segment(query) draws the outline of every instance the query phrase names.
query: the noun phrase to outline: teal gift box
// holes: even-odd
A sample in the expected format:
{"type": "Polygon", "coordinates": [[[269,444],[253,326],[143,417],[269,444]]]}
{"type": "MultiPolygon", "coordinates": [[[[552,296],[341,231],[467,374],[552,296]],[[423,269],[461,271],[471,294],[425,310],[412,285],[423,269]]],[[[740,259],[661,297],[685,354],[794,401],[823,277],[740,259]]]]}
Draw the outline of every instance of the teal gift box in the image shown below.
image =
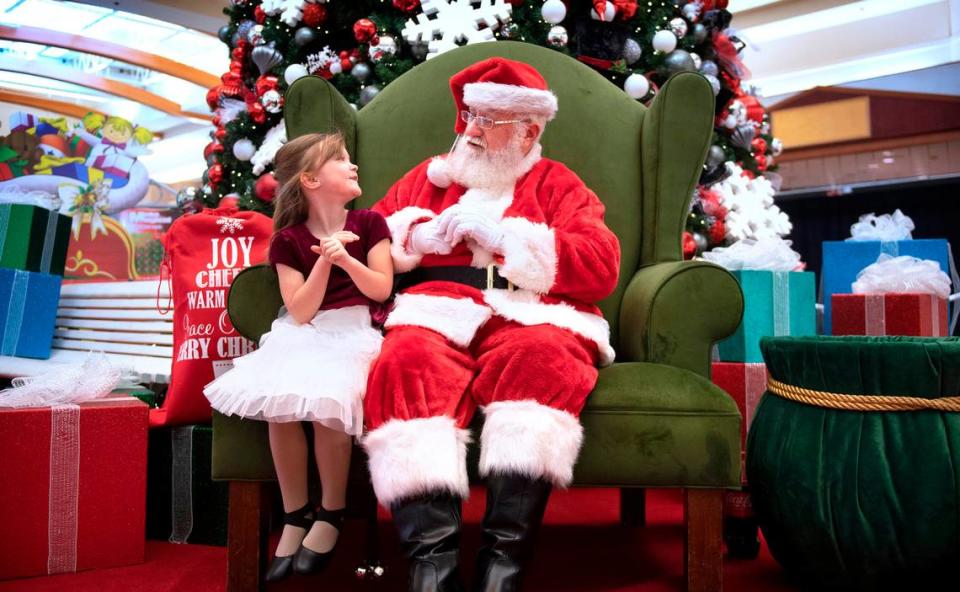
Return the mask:
{"type": "Polygon", "coordinates": [[[731,272],[740,283],[744,296],[744,316],[734,335],[718,343],[719,361],[730,362],[760,363],[764,361],[759,347],[760,339],[766,336],[808,336],[816,334],[816,302],[815,275],[811,272],[792,272],[753,270],[739,270],[731,272]]]}
{"type": "Polygon", "coordinates": [[[45,359],[49,358],[55,329],[56,313],[60,295],[61,277],[56,275],[12,269],[0,268],[0,355],[45,359]]]}

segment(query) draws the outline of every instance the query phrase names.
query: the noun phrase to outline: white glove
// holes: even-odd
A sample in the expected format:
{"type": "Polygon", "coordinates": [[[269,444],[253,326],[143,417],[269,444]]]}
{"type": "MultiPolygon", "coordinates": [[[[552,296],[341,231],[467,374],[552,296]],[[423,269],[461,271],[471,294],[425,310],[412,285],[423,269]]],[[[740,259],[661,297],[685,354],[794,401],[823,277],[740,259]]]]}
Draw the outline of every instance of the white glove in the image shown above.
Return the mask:
{"type": "Polygon", "coordinates": [[[414,225],[409,235],[408,240],[407,249],[410,253],[419,255],[434,254],[445,255],[452,252],[452,246],[445,241],[443,235],[439,230],[439,222],[437,218],[414,225]]]}
{"type": "Polygon", "coordinates": [[[501,252],[504,236],[497,222],[486,216],[474,212],[464,211],[458,211],[447,217],[443,217],[439,226],[446,242],[451,245],[455,245],[467,238],[471,239],[486,250],[495,253],[501,252]]]}

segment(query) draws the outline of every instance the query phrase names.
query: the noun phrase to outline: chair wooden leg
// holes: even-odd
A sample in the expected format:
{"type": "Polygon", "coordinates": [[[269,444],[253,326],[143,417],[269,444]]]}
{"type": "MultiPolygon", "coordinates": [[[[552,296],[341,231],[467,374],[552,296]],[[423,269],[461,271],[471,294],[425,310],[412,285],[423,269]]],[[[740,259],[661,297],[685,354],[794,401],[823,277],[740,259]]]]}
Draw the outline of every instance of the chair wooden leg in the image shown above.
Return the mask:
{"type": "Polygon", "coordinates": [[[722,511],[723,489],[685,489],[685,542],[684,569],[686,580],[686,591],[691,592],[720,592],[722,588],[722,511]]]}
{"type": "Polygon", "coordinates": [[[264,485],[259,482],[231,481],[229,485],[227,583],[227,592],[257,592],[263,589],[261,574],[266,558],[267,539],[265,525],[267,514],[265,502],[264,485]]]}
{"type": "Polygon", "coordinates": [[[620,488],[620,520],[622,526],[631,527],[641,527],[646,526],[646,497],[644,488],[620,488]]]}

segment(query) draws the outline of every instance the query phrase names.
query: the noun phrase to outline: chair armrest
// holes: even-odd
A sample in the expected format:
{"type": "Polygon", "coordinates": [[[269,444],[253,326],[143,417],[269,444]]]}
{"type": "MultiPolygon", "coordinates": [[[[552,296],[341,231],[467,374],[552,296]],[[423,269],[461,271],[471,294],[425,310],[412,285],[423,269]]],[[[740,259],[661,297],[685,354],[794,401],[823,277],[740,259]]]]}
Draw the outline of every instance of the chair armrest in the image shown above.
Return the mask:
{"type": "Polygon", "coordinates": [[[641,267],[629,283],[622,302],[620,320],[620,356],[623,361],[641,361],[662,363],[687,369],[705,377],[709,376],[712,344],[732,334],[740,323],[743,312],[743,296],[738,282],[728,271],[716,265],[700,261],[683,261],[659,263],[641,267]]]}
{"type": "Polygon", "coordinates": [[[231,322],[236,330],[246,338],[258,343],[261,336],[269,330],[283,303],[279,287],[278,277],[274,268],[270,265],[262,264],[247,268],[237,275],[232,282],[227,301],[227,309],[231,322]]]}
{"type": "Polygon", "coordinates": [[[304,76],[293,83],[286,92],[284,102],[284,118],[288,140],[309,133],[328,133],[339,130],[343,135],[349,153],[355,158],[356,136],[356,110],[350,105],[333,85],[318,76],[304,76]]]}
{"type": "Polygon", "coordinates": [[[710,85],[702,75],[690,72],[681,72],[671,77],[657,95],[648,111],[644,114],[641,133],[642,197],[642,241],[640,261],[647,262],[676,261],[682,260],[680,237],[684,229],[692,192],[699,178],[713,132],[715,101],[710,85]]]}

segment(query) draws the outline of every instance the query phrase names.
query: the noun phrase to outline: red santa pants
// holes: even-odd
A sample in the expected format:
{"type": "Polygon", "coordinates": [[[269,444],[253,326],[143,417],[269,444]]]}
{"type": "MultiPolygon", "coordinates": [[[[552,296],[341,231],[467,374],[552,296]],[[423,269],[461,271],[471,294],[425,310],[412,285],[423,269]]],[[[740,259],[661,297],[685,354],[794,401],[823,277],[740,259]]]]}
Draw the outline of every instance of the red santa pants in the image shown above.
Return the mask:
{"type": "Polygon", "coordinates": [[[399,326],[388,331],[380,355],[371,370],[365,400],[365,414],[369,432],[363,441],[369,455],[371,475],[377,497],[383,504],[429,492],[448,491],[467,497],[468,485],[465,458],[469,433],[466,429],[478,405],[484,409],[485,420],[481,441],[480,474],[503,472],[548,479],[561,487],[569,484],[583,435],[578,416],[597,379],[598,346],[571,331],[550,325],[525,326],[494,316],[482,326],[468,348],[457,347],[436,331],[414,326],[399,326]]]}

